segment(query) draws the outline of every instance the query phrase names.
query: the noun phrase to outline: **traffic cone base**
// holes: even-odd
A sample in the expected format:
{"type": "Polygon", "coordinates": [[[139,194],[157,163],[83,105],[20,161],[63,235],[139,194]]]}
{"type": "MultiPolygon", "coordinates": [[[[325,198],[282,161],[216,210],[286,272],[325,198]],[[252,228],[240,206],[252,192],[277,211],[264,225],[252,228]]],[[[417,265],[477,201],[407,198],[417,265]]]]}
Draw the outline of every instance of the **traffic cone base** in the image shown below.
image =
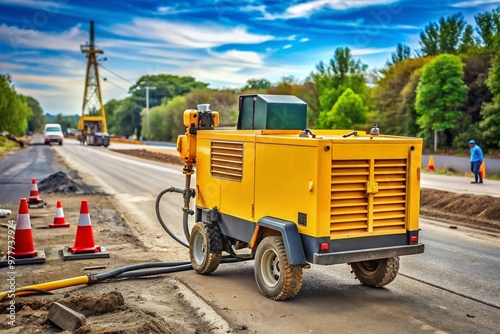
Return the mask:
{"type": "Polygon", "coordinates": [[[93,250],[90,252],[75,253],[71,251],[71,247],[65,247],[61,252],[62,258],[64,261],[79,260],[83,259],[104,258],[109,258],[110,256],[105,247],[99,246],[95,246],[99,248],[99,251],[95,252],[93,250]]]}
{"type": "MultiPolygon", "coordinates": [[[[36,251],[37,255],[33,257],[23,258],[15,258],[15,264],[16,266],[20,265],[37,264],[41,264],[45,263],[45,251],[42,249],[38,249],[34,251],[36,251]]],[[[9,258],[7,253],[0,261],[0,267],[6,267],[11,265],[11,263],[9,264],[9,258]]],[[[12,260],[11,256],[10,260],[12,260]]]]}
{"type": "Polygon", "coordinates": [[[54,218],[53,224],[48,224],[49,228],[68,227],[71,225],[67,223],[66,223],[63,210],[62,205],[60,201],[57,201],[56,206],[56,210],[54,218]]]}

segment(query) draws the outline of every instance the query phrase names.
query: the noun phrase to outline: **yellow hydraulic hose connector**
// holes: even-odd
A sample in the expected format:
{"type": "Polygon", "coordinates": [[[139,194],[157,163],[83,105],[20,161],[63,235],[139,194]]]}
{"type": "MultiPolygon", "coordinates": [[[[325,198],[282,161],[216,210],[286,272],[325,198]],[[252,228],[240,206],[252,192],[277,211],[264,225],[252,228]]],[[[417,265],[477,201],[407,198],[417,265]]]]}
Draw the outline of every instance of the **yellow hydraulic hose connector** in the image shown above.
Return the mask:
{"type": "Polygon", "coordinates": [[[39,293],[41,291],[48,291],[63,288],[84,284],[89,284],[91,278],[87,275],[72,278],[38,284],[27,286],[17,289],[14,291],[5,291],[0,293],[0,302],[8,298],[12,298],[15,296],[21,296],[39,293]]]}

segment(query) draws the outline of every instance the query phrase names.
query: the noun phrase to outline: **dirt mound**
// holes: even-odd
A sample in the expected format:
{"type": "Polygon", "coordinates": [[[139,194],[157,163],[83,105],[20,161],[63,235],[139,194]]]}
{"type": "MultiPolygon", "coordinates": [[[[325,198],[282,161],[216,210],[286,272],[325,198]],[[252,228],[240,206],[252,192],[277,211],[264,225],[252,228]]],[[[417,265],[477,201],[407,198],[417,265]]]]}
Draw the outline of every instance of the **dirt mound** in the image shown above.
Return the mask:
{"type": "Polygon", "coordinates": [[[430,189],[421,189],[421,207],[420,211],[422,216],[443,220],[449,222],[460,222],[472,226],[482,228],[500,229],[500,198],[482,195],[462,194],[430,189]]]}
{"type": "Polygon", "coordinates": [[[125,309],[124,304],[124,299],[121,293],[114,291],[112,292],[100,295],[90,294],[78,294],[61,300],[61,303],[70,308],[86,316],[86,317],[96,315],[112,312],[125,309]]]}
{"type": "Polygon", "coordinates": [[[153,152],[143,149],[139,149],[123,150],[113,149],[112,151],[133,156],[155,161],[159,162],[175,164],[180,165],[184,164],[183,160],[176,154],[176,155],[165,153],[153,152]]]}
{"type": "Polygon", "coordinates": [[[38,183],[38,191],[49,194],[53,193],[74,194],[86,194],[84,195],[99,194],[96,190],[89,186],[82,184],[76,182],[71,179],[62,171],[58,171],[38,183]]]}
{"type": "MultiPolygon", "coordinates": [[[[125,304],[122,294],[116,290],[108,293],[98,294],[94,293],[76,294],[67,298],[55,296],[43,296],[20,298],[16,298],[16,326],[21,328],[22,333],[57,333],[61,330],[47,320],[48,312],[52,303],[57,301],[78,312],[83,314],[87,317],[85,325],[72,333],[78,334],[97,333],[101,334],[136,333],[142,334],[151,333],[174,333],[164,320],[154,312],[145,311],[125,304]]],[[[0,331],[10,332],[13,328],[5,322],[0,322],[0,331]]],[[[12,332],[21,333],[17,330],[12,332]]]]}

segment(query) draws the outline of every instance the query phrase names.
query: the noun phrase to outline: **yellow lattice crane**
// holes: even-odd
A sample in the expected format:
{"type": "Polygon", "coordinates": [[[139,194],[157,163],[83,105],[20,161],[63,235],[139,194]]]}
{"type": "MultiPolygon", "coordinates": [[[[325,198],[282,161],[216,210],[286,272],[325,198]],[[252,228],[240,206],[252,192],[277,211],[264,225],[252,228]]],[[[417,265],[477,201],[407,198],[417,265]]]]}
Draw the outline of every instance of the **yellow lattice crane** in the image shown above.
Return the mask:
{"type": "Polygon", "coordinates": [[[82,114],[78,123],[79,139],[82,144],[87,143],[88,145],[103,146],[107,147],[109,144],[109,135],[107,131],[106,117],[101,93],[98,67],[97,54],[103,54],[104,51],[96,47],[94,42],[95,38],[94,31],[94,21],[90,21],[90,41],[81,46],[81,52],[86,54],[87,62],[84,95],[82,109],[82,114]]]}

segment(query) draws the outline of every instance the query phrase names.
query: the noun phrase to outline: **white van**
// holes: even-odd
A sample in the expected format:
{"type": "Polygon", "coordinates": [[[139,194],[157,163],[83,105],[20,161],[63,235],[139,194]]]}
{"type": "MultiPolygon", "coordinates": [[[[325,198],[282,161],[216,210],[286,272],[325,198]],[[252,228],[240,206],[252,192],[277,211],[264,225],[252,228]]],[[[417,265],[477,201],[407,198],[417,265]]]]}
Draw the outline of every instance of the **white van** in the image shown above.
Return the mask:
{"type": "Polygon", "coordinates": [[[44,138],[45,144],[49,144],[52,142],[56,142],[60,144],[58,145],[62,145],[64,136],[62,130],[61,125],[59,124],[54,123],[50,123],[45,125],[44,134],[44,138]]]}

